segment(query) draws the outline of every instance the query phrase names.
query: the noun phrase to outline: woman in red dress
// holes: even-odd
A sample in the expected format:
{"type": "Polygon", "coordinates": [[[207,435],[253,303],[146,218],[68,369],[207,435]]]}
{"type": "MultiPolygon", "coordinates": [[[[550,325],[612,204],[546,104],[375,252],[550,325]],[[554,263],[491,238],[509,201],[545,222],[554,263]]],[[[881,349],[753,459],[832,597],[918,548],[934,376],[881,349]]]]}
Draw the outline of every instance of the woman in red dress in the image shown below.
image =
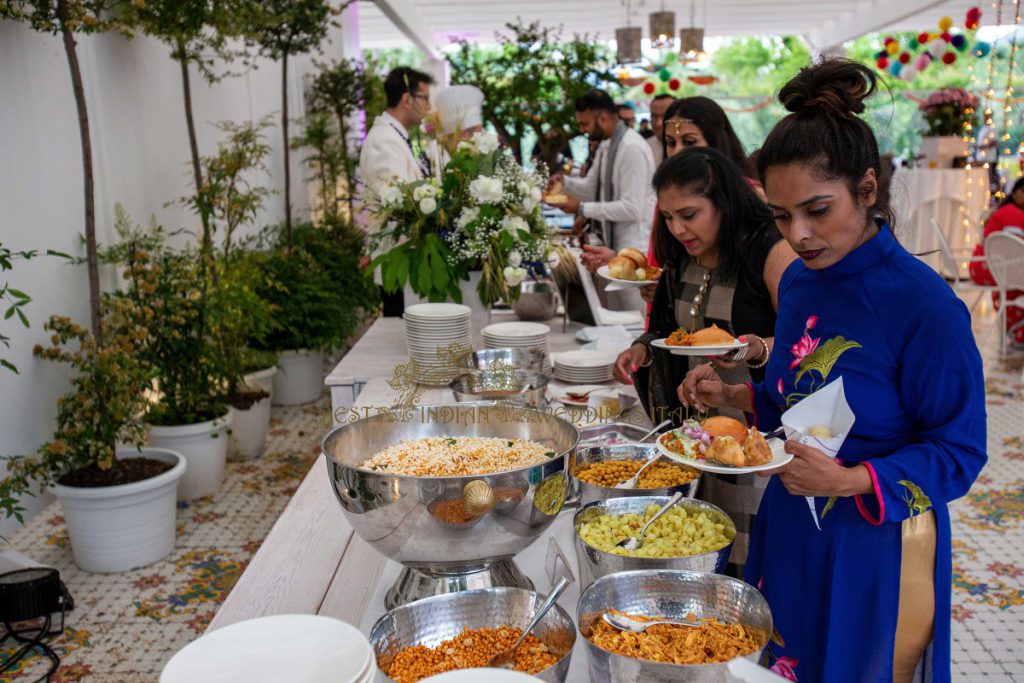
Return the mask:
{"type": "MultiPolygon", "coordinates": [[[[990,216],[984,226],[984,238],[998,231],[1009,230],[1014,231],[1024,239],[1024,176],[1015,182],[1011,191],[1000,205],[990,216]]],[[[1024,345],[1024,309],[1017,307],[1009,307],[1006,312],[1006,330],[1016,346],[1024,345]]],[[[969,267],[970,277],[976,284],[991,286],[997,284],[984,261],[972,261],[969,267]]],[[[1012,300],[1024,295],[1024,290],[1008,290],[1007,299],[1012,300]]],[[[984,256],[984,244],[979,242],[974,251],[974,256],[984,256]]],[[[993,291],[993,300],[997,308],[1000,306],[999,293],[993,291]]]]}

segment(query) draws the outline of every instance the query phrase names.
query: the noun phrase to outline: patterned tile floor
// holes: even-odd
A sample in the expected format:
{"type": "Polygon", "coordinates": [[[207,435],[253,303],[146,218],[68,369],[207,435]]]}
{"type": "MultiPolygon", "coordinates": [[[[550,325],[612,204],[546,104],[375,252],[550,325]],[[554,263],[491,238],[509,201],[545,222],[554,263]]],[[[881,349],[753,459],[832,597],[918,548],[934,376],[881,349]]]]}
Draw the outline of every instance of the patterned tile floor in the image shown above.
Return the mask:
{"type": "MultiPolygon", "coordinates": [[[[287,503],[318,453],[319,438],[330,425],[326,393],[316,404],[294,408],[275,408],[266,454],[255,461],[230,463],[220,494],[179,507],[177,548],[167,560],[142,569],[117,575],[88,574],[73,565],[59,505],[49,506],[11,539],[14,547],[41,562],[58,568],[77,602],[63,634],[52,642],[63,660],[53,682],[138,683],[157,681],[162,666],[173,653],[201,634],[287,503]]],[[[968,495],[952,505],[954,546],[953,603],[953,680],[975,682],[1024,681],[1024,489],[1024,353],[1011,351],[1005,360],[998,359],[991,307],[983,303],[975,317],[975,333],[985,358],[989,414],[989,464],[968,495]]],[[[46,667],[40,657],[34,657],[10,675],[0,675],[0,683],[34,681],[46,667]]],[[[0,661],[14,648],[0,648],[0,661]]]]}

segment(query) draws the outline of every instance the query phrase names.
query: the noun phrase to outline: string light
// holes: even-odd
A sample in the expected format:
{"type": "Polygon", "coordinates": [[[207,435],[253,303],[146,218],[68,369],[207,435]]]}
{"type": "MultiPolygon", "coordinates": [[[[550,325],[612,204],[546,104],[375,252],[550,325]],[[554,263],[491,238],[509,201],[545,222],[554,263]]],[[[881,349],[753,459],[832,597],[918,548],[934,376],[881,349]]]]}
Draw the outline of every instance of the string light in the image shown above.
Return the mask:
{"type": "MultiPolygon", "coordinates": [[[[999,141],[1005,145],[1002,153],[1006,156],[1010,156],[1012,152],[1009,146],[1010,134],[1009,130],[1013,119],[1012,115],[1013,109],[1010,103],[1014,92],[1013,82],[1016,56],[1018,48],[1017,35],[1017,30],[1015,30],[1011,39],[1011,47],[1009,57],[1005,104],[1002,131],[999,141]]],[[[1015,27],[1019,27],[1021,20],[1021,0],[1014,0],[1014,18],[1015,27]]],[[[1000,187],[1000,199],[1004,193],[1000,187]]]]}

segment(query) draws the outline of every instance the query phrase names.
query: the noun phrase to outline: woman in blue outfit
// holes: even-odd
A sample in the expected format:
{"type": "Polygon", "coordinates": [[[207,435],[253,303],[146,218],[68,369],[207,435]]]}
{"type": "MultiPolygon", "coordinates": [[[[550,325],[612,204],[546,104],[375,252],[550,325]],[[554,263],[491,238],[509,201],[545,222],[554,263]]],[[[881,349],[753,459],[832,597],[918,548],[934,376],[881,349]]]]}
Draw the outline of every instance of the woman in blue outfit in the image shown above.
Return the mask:
{"type": "Polygon", "coordinates": [[[826,683],[893,681],[950,681],[951,548],[948,503],[966,493],[985,463],[986,428],[983,368],[971,331],[969,313],[944,280],[900,246],[893,235],[887,188],[880,185],[879,149],[871,129],[857,116],[876,89],[876,76],[865,66],[844,60],[828,60],[805,68],[780,91],[779,98],[790,114],[776,125],[760,152],[758,166],[777,225],[799,257],[781,279],[775,341],[764,382],[754,385],[726,385],[708,365],[691,370],[679,391],[681,400],[692,407],[727,406],[750,412],[761,431],[777,428],[784,410],[840,376],[856,420],[835,461],[809,445],[788,441],[785,449],[795,457],[773,473],[757,515],[744,577],[769,600],[779,638],[770,651],[777,668],[796,680],[826,683]],[[821,530],[816,529],[804,497],[815,496],[821,530]]]}

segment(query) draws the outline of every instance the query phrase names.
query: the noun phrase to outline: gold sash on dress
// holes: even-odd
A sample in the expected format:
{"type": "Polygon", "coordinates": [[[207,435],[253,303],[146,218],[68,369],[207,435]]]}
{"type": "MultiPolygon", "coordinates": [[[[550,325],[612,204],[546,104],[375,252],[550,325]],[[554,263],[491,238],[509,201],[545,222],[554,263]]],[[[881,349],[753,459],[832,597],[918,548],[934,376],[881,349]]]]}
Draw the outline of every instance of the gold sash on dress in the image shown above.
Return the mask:
{"type": "Polygon", "coordinates": [[[936,524],[934,511],[930,510],[904,521],[902,525],[902,559],[900,571],[900,596],[894,648],[893,683],[911,683],[916,669],[932,639],[935,615],[935,588],[934,579],[936,559],[936,524]]]}

